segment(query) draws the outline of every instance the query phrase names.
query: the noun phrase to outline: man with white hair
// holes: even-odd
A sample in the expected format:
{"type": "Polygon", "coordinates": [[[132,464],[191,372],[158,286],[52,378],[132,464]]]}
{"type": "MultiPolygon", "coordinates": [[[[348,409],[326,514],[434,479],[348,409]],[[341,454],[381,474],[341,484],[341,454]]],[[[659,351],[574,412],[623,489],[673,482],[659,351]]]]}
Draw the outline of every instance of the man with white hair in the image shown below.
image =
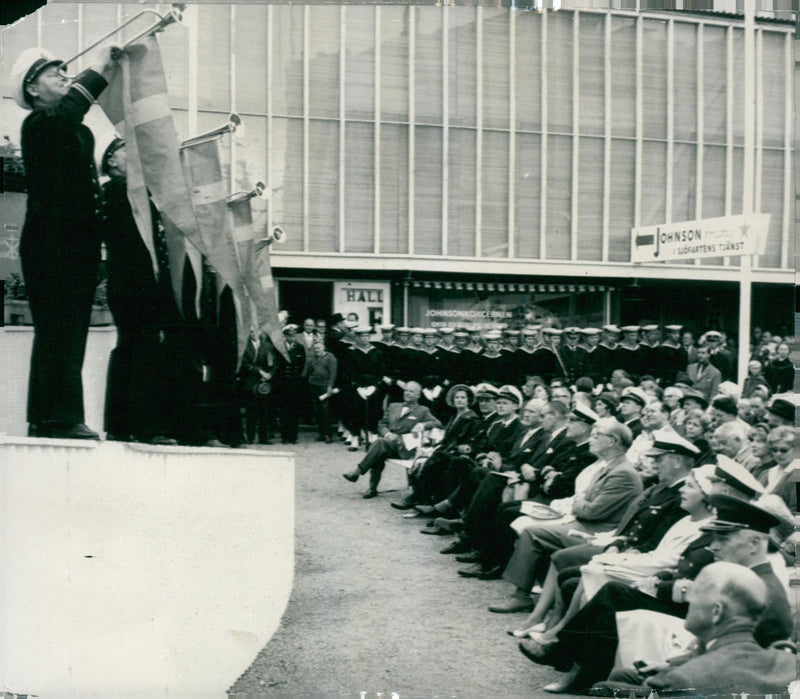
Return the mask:
{"type": "Polygon", "coordinates": [[[761,648],[753,634],[756,623],[762,615],[767,604],[767,586],[753,571],[735,563],[717,562],[705,567],[696,579],[688,598],[689,608],[684,626],[702,642],[705,649],[703,653],[675,667],[666,667],[644,681],[647,686],[658,690],[692,688],[694,692],[717,693],[727,692],[774,693],[785,692],[788,685],[796,676],[796,660],[793,654],[778,650],[761,648]]]}
{"type": "Polygon", "coordinates": [[[760,464],[760,460],[752,452],[747,441],[745,432],[737,422],[728,422],[720,425],[714,430],[713,437],[711,442],[712,448],[716,454],[722,454],[732,459],[750,471],[760,464]]]}

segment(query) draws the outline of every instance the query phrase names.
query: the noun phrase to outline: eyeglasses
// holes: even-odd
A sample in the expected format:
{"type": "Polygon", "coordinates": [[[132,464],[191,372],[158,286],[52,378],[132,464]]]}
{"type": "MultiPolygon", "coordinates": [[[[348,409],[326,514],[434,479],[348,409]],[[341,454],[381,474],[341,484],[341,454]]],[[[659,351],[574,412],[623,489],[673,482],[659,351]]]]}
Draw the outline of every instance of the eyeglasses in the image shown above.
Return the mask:
{"type": "Polygon", "coordinates": [[[769,448],[771,452],[776,453],[787,453],[791,451],[791,448],[787,447],[772,447],[772,446],[769,448]]]}

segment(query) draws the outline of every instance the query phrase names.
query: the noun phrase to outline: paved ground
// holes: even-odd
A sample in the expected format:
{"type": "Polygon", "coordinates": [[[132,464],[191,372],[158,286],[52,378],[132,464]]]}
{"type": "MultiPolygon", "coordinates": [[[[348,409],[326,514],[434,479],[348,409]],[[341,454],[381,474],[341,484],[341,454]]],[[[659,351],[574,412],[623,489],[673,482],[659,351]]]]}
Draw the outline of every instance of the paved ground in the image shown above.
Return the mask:
{"type": "Polygon", "coordinates": [[[365,478],[353,486],[341,477],[361,456],[347,451],[346,446],[312,443],[313,433],[304,432],[296,453],[296,563],[293,593],[279,630],[230,691],[251,695],[326,696],[397,691],[402,697],[438,696],[540,696],[542,686],[561,676],[553,670],[530,663],[516,648],[516,641],[504,633],[508,625],[526,616],[489,614],[486,605],[509,594],[511,585],[503,581],[475,581],[458,577],[455,558],[438,553],[452,538],[420,535],[426,520],[404,518],[388,504],[399,497],[398,491],[381,493],[376,499],[362,500],[365,478]]]}

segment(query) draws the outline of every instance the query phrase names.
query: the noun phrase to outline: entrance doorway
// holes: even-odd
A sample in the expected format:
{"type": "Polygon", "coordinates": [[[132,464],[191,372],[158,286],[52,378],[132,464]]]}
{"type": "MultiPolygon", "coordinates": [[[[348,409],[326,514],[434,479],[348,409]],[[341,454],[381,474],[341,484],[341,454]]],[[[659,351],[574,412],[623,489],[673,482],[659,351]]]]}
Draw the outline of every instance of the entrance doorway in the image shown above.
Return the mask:
{"type": "Polygon", "coordinates": [[[304,319],[308,318],[329,320],[332,313],[333,291],[333,283],[328,281],[312,281],[278,280],[279,309],[289,311],[289,323],[294,323],[301,326],[304,319]]]}

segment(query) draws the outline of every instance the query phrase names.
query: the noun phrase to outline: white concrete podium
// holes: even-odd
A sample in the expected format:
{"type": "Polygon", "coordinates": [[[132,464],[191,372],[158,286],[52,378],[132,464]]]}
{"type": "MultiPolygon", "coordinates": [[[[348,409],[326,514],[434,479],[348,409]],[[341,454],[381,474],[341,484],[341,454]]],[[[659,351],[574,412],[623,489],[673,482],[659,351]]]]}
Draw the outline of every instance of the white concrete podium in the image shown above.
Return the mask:
{"type": "Polygon", "coordinates": [[[0,437],[0,690],[48,697],[222,697],[277,629],[291,592],[294,548],[294,454],[247,450],[144,446],[120,443],[0,437]]]}

